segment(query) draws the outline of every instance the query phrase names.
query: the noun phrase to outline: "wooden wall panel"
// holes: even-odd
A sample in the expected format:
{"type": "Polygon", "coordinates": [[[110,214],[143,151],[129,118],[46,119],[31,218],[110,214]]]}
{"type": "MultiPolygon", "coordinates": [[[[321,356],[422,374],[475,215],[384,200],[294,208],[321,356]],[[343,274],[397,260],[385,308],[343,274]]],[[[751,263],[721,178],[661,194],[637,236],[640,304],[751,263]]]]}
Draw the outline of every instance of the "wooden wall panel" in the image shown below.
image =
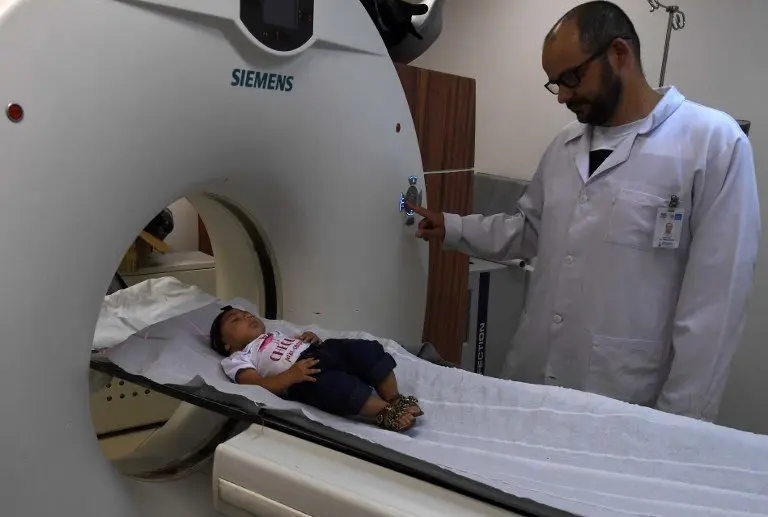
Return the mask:
{"type": "Polygon", "coordinates": [[[407,65],[396,64],[396,68],[406,95],[418,138],[425,172],[453,170],[468,170],[474,168],[475,144],[475,129],[476,83],[474,79],[419,68],[407,65]]]}
{"type": "MultiPolygon", "coordinates": [[[[446,360],[458,365],[461,361],[462,345],[465,339],[467,322],[469,257],[463,253],[442,251],[439,243],[431,242],[430,246],[427,297],[423,335],[423,341],[433,343],[440,354],[446,360]]],[[[446,173],[431,173],[425,175],[427,202],[430,210],[466,215],[471,212],[473,196],[473,180],[474,176],[472,170],[446,173]]]]}
{"type": "MultiPolygon", "coordinates": [[[[423,69],[407,65],[395,64],[406,95],[419,142],[425,174],[427,202],[430,209],[464,215],[471,213],[473,196],[473,175],[475,148],[476,83],[474,79],[423,69]],[[437,171],[461,171],[442,173],[437,171]]],[[[439,245],[431,243],[426,309],[422,340],[433,343],[443,358],[455,364],[460,363],[467,322],[469,257],[459,253],[442,251],[439,245]]]]}

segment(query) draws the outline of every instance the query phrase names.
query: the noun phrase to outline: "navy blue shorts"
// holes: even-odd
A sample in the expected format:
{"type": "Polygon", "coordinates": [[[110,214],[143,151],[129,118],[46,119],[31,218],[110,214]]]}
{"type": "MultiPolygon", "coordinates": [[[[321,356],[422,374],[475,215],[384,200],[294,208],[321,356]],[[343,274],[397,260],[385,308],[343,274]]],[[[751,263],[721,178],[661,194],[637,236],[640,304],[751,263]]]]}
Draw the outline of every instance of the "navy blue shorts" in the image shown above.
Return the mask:
{"type": "Polygon", "coordinates": [[[363,406],[371,395],[375,386],[379,384],[394,370],[396,363],[393,357],[385,352],[381,344],[376,341],[349,339],[329,339],[318,345],[313,345],[301,354],[300,359],[314,358],[320,361],[315,367],[322,371],[316,375],[316,382],[303,382],[295,384],[288,390],[287,395],[289,399],[313,406],[327,412],[341,416],[359,415],[363,406]]]}

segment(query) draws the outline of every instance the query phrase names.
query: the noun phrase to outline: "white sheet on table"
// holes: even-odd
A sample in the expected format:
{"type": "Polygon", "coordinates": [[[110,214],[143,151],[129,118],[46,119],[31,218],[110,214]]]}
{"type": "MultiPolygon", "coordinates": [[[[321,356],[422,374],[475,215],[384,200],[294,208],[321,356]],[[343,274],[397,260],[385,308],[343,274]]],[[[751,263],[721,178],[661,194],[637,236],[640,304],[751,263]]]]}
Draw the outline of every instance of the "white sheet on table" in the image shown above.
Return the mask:
{"type": "Polygon", "coordinates": [[[204,292],[196,286],[187,285],[172,277],[163,277],[144,281],[106,296],[102,305],[96,328],[92,350],[102,350],[123,342],[136,332],[156,323],[207,305],[216,301],[216,298],[204,292]]]}
{"type": "MultiPolygon", "coordinates": [[[[194,310],[216,301],[215,297],[207,294],[197,287],[184,284],[172,276],[153,279],[149,279],[106,296],[102,305],[95,331],[92,351],[102,351],[127,340],[133,334],[163,320],[194,310]]],[[[109,383],[111,376],[94,370],[89,370],[89,387],[91,395],[100,390],[109,383]]]]}
{"type": "MultiPolygon", "coordinates": [[[[394,342],[358,332],[332,332],[310,327],[297,327],[285,322],[267,322],[267,326],[289,332],[312,329],[322,337],[347,337],[379,339],[398,362],[396,373],[403,391],[419,396],[426,414],[417,428],[402,436],[281,399],[260,388],[231,384],[222,373],[217,355],[208,348],[207,331],[222,303],[213,303],[154,325],[105,352],[108,358],[127,371],[167,384],[206,383],[222,393],[243,395],[254,402],[274,409],[295,410],[320,423],[393,449],[512,494],[585,516],[727,516],[768,515],[768,437],[750,434],[618,402],[604,397],[559,388],[529,385],[479,376],[465,371],[445,368],[421,361],[394,342]]],[[[150,299],[138,299],[141,311],[159,316],[162,310],[150,299]]],[[[231,303],[258,313],[247,301],[236,300],[231,303]]]]}

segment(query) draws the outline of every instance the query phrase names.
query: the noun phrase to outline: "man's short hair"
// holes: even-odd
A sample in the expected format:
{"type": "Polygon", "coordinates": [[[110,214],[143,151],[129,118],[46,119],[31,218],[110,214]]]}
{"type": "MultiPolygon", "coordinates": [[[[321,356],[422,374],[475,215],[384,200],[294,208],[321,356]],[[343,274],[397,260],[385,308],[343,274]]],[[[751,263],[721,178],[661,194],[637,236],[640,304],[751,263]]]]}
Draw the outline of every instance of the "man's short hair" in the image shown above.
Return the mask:
{"type": "Polygon", "coordinates": [[[210,345],[213,350],[223,356],[230,356],[222,337],[221,328],[223,318],[233,307],[229,305],[221,308],[221,311],[214,320],[211,326],[210,333],[210,345]]]}
{"type": "Polygon", "coordinates": [[[606,45],[615,38],[620,37],[626,40],[628,44],[632,49],[640,69],[642,69],[641,52],[641,43],[633,23],[625,12],[618,6],[611,2],[605,1],[591,1],[579,5],[570,10],[558,20],[547,36],[547,40],[554,39],[556,28],[564,21],[574,21],[579,31],[579,38],[585,52],[591,54],[598,51],[602,46],[606,45]]]}

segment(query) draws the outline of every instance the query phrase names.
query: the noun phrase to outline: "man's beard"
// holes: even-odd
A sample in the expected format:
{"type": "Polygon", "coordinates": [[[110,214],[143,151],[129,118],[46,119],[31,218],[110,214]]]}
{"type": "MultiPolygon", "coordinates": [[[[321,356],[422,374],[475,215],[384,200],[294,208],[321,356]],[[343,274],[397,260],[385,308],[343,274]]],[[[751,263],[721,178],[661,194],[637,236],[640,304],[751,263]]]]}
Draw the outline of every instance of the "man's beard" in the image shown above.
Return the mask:
{"type": "Polygon", "coordinates": [[[567,107],[576,113],[577,119],[582,123],[595,126],[603,126],[614,116],[621,98],[623,91],[623,84],[620,77],[614,73],[608,61],[604,60],[603,66],[600,93],[591,100],[586,100],[576,99],[566,103],[567,107]],[[580,108],[588,108],[587,111],[576,112],[573,110],[580,108]]]}

